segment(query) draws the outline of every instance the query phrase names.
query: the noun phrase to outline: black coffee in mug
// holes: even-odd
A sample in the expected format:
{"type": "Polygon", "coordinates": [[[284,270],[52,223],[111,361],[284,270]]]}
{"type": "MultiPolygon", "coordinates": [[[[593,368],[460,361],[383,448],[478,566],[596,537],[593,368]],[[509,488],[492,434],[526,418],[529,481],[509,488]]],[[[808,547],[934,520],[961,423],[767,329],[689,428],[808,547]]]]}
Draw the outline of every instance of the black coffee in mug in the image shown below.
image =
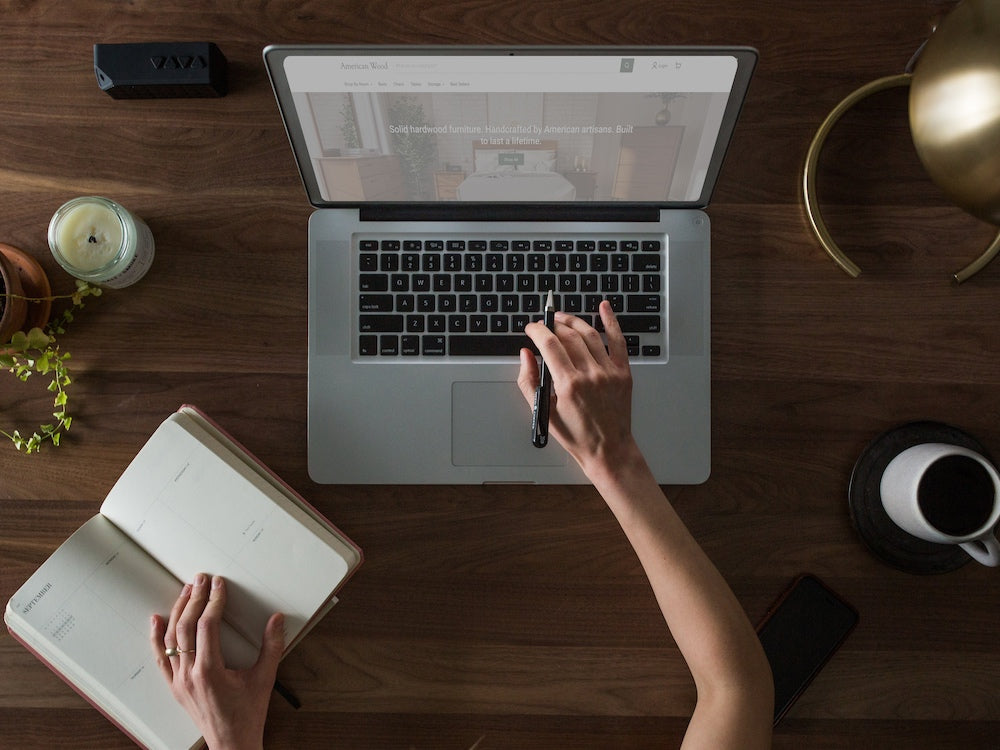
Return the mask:
{"type": "Polygon", "coordinates": [[[919,508],[925,519],[941,533],[957,537],[962,537],[980,530],[989,519],[995,503],[993,483],[989,473],[977,460],[963,455],[948,455],[934,461],[924,473],[919,482],[917,496],[919,508]]]}

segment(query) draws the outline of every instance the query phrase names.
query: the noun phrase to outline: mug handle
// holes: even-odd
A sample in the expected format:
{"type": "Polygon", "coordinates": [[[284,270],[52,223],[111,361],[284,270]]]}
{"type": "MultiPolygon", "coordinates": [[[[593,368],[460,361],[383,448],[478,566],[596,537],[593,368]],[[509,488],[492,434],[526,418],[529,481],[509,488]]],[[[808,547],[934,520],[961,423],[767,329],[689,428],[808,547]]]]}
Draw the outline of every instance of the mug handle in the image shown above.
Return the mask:
{"type": "Polygon", "coordinates": [[[989,535],[984,538],[959,544],[965,551],[978,562],[989,567],[995,567],[1000,566],[1000,543],[995,536],[989,535]]]}

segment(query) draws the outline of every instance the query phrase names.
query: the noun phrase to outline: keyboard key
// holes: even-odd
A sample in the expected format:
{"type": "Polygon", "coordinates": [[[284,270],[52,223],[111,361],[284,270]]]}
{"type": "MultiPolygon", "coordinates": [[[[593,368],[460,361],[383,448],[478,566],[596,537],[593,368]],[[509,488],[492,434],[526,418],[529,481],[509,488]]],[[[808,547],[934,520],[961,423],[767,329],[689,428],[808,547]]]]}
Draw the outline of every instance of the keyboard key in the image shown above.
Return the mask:
{"type": "Polygon", "coordinates": [[[394,297],[390,294],[361,294],[359,300],[360,300],[359,309],[360,312],[393,312],[394,297]]]}
{"type": "Polygon", "coordinates": [[[364,333],[391,332],[402,332],[404,320],[402,315],[382,314],[361,314],[359,318],[360,331],[364,333]]]}
{"type": "Polygon", "coordinates": [[[591,272],[600,273],[606,272],[609,270],[610,264],[608,255],[603,255],[599,254],[590,256],[590,265],[589,269],[591,272]]]}
{"type": "Polygon", "coordinates": [[[375,335],[363,335],[359,337],[359,354],[362,356],[375,356],[378,352],[378,337],[375,335]]]}
{"type": "Polygon", "coordinates": [[[415,356],[419,354],[419,337],[415,335],[403,335],[401,338],[401,354],[404,356],[415,356]]]}
{"type": "Polygon", "coordinates": [[[423,355],[428,356],[444,356],[446,351],[446,337],[442,335],[426,335],[421,337],[421,346],[423,355]]]}
{"type": "Polygon", "coordinates": [[[633,260],[632,270],[636,272],[647,272],[660,271],[661,263],[661,256],[657,254],[651,254],[647,255],[641,254],[632,256],[633,260]]]}
{"type": "Polygon", "coordinates": [[[661,308],[661,299],[659,295],[653,294],[645,295],[627,295],[627,312],[632,313],[643,313],[660,312],[661,308]]]}
{"type": "Polygon", "coordinates": [[[359,278],[359,289],[363,292],[384,292],[389,290],[389,281],[388,277],[380,274],[361,274],[359,278]]]}
{"type": "Polygon", "coordinates": [[[448,342],[449,355],[454,356],[501,356],[508,355],[516,358],[521,347],[531,347],[530,340],[525,335],[503,334],[489,334],[485,335],[459,335],[449,337],[448,342]]]}
{"type": "Polygon", "coordinates": [[[396,356],[399,352],[399,337],[395,335],[381,335],[379,338],[379,354],[382,356],[396,356]]]}
{"type": "Polygon", "coordinates": [[[661,328],[661,320],[659,315],[622,314],[618,316],[618,322],[623,332],[638,333],[651,333],[660,332],[661,328]]]}

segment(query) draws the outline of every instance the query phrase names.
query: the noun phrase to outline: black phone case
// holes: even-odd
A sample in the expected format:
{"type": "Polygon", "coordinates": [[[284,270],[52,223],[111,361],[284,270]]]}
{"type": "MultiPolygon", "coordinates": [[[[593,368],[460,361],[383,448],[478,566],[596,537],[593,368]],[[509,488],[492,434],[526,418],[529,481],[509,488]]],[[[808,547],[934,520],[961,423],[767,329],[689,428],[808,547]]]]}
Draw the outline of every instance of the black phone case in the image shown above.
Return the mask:
{"type": "MultiPolygon", "coordinates": [[[[762,643],[774,676],[775,694],[774,725],[778,723],[856,627],[859,617],[857,610],[834,591],[812,574],[802,574],[793,581],[771,606],[756,628],[758,638],[762,635],[796,593],[801,586],[814,586],[813,592],[819,592],[823,599],[814,598],[810,600],[812,604],[827,604],[832,601],[838,608],[841,614],[848,622],[828,640],[822,653],[810,666],[803,679],[788,694],[782,690],[786,675],[781,672],[781,664],[773,647],[769,648],[768,642],[762,637],[762,643]]],[[[803,617],[796,623],[800,629],[805,629],[810,623],[803,617]]],[[[804,596],[815,597],[815,593],[804,592],[804,596]]]]}

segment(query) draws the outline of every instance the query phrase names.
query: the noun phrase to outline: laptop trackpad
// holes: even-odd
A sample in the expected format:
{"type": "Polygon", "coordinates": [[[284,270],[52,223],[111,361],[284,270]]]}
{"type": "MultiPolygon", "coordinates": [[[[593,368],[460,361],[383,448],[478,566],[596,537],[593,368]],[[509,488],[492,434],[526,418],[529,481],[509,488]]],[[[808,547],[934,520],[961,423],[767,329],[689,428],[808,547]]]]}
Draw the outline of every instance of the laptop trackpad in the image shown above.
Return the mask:
{"type": "Polygon", "coordinates": [[[531,441],[531,411],[515,382],[454,382],[452,388],[452,459],[456,466],[562,466],[569,457],[553,439],[545,449],[534,448],[531,441]]]}

